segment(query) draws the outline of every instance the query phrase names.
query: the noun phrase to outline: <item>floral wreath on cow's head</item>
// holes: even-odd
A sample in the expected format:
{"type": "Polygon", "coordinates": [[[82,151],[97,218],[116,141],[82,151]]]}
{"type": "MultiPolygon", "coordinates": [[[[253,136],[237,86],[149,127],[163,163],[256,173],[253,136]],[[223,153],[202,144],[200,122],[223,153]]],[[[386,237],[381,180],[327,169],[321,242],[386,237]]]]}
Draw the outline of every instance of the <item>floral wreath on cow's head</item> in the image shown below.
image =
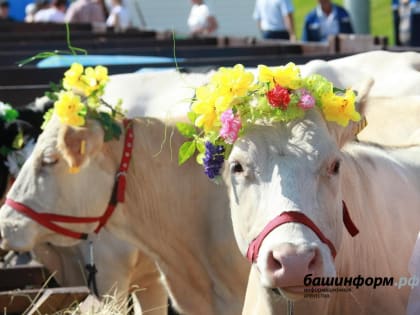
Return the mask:
{"type": "MultiPolygon", "coordinates": [[[[117,118],[124,118],[121,108],[121,101],[114,107],[107,103],[102,99],[108,79],[108,70],[105,66],[88,67],[84,68],[80,63],[73,63],[69,69],[64,73],[64,77],[60,86],[53,86],[54,91],[48,94],[49,98],[55,101],[53,107],[44,116],[44,125],[40,128],[44,129],[54,112],[57,115],[61,123],[76,127],[81,127],[86,125],[86,119],[92,119],[97,120],[101,125],[104,131],[104,141],[108,141],[119,138],[122,132],[120,126],[117,122],[117,118]]],[[[70,168],[69,173],[78,173],[80,168],[70,168]]],[[[84,152],[86,142],[82,141],[80,151],[84,152]]]]}
{"type": "Polygon", "coordinates": [[[58,116],[61,122],[71,126],[80,127],[86,125],[86,119],[94,119],[100,122],[104,130],[104,141],[108,141],[119,138],[121,134],[121,129],[117,123],[115,118],[124,116],[121,110],[121,102],[113,107],[105,102],[102,98],[106,85],[109,80],[107,68],[103,66],[89,67],[84,68],[80,63],[73,63],[69,69],[64,73],[64,77],[60,86],[54,86],[54,91],[47,94],[51,99],[55,101],[53,108],[45,114],[43,129],[54,113],[58,116]]]}
{"type": "Polygon", "coordinates": [[[282,122],[288,122],[303,117],[307,111],[315,107],[319,108],[327,121],[331,121],[343,126],[347,126],[350,120],[358,122],[361,118],[355,107],[356,92],[350,89],[342,90],[334,87],[332,83],[322,76],[315,74],[302,78],[298,67],[291,62],[286,65],[272,68],[262,65],[258,67],[258,81],[254,82],[254,75],[239,64],[231,68],[221,67],[212,77],[209,83],[196,89],[196,94],[193,100],[191,110],[188,114],[191,124],[178,122],[177,127],[180,133],[191,140],[186,142],[180,147],[178,159],[181,165],[198,151],[197,162],[204,165],[206,175],[212,179],[218,176],[224,161],[228,156],[233,144],[238,137],[242,135],[247,126],[254,124],[258,121],[267,123],[282,122]]]}

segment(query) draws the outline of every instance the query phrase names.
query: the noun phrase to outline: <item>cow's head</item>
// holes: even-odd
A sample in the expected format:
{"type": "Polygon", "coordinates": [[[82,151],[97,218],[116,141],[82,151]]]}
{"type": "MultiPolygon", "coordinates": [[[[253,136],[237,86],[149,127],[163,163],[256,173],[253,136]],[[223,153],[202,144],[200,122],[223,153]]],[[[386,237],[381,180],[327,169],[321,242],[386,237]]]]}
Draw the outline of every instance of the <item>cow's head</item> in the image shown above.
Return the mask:
{"type": "MultiPolygon", "coordinates": [[[[58,118],[54,115],[39,138],[32,153],[23,166],[12,187],[7,197],[25,205],[39,213],[51,213],[81,217],[102,215],[107,206],[114,180],[116,166],[111,162],[115,158],[107,149],[103,142],[104,132],[101,125],[96,120],[88,120],[85,127],[71,127],[60,122],[58,118]]],[[[21,214],[8,205],[3,205],[0,211],[0,229],[3,248],[10,248],[18,250],[29,250],[37,243],[49,241],[58,245],[73,245],[77,240],[56,233],[38,224],[26,216],[21,214]]],[[[67,223],[61,223],[62,226],[68,227],[80,232],[92,232],[96,224],[78,224],[77,228],[67,223]]]]}
{"type": "MultiPolygon", "coordinates": [[[[252,75],[239,65],[231,69],[221,68],[206,86],[197,91],[190,115],[195,125],[202,129],[194,137],[205,144],[205,151],[197,145],[199,151],[204,151],[203,163],[207,175],[211,178],[217,176],[219,166],[225,157],[223,177],[228,189],[235,235],[240,250],[259,269],[262,286],[279,289],[290,299],[303,297],[304,276],[311,274],[315,276],[335,276],[334,258],[340,247],[343,228],[344,198],[340,181],[341,161],[341,148],[348,141],[354,138],[359,122],[363,101],[372,83],[371,79],[351,86],[359,92],[357,103],[352,90],[340,91],[325,76],[315,75],[302,77],[294,64],[277,68],[260,67],[258,80],[253,80],[252,75]]],[[[321,61],[314,69],[329,70],[321,61]]],[[[341,78],[338,72],[331,71],[337,78],[341,78]]],[[[188,136],[188,129],[184,126],[184,133],[188,136]]],[[[339,88],[347,88],[338,82],[339,88]]],[[[180,157],[185,155],[180,149],[180,157]]]]}
{"type": "MultiPolygon", "coordinates": [[[[341,167],[341,148],[349,140],[354,138],[355,123],[351,123],[346,127],[341,127],[334,123],[326,122],[320,110],[312,110],[307,112],[304,118],[286,123],[278,123],[270,125],[255,125],[236,141],[224,167],[223,178],[228,187],[235,235],[241,252],[256,264],[262,285],[268,288],[276,288],[289,299],[297,299],[303,297],[303,280],[306,275],[319,276],[335,276],[334,251],[339,252],[343,230],[343,202],[346,188],[341,186],[340,177],[341,167]],[[290,222],[275,227],[271,230],[268,226],[273,223],[274,219],[289,211],[303,213],[323,235],[317,234],[313,229],[300,222],[290,222]],[[250,246],[263,230],[267,232],[256,255],[250,259],[250,246]]],[[[363,112],[363,100],[370,86],[370,81],[364,91],[359,92],[358,112],[363,112]]]]}

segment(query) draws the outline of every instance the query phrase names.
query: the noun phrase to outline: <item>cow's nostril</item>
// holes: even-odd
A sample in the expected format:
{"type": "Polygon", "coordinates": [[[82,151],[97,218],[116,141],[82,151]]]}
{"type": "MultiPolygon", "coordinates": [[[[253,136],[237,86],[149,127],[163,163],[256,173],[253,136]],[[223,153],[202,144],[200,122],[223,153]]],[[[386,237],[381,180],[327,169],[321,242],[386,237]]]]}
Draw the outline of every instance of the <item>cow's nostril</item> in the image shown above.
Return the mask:
{"type": "Polygon", "coordinates": [[[281,260],[281,256],[279,252],[277,251],[270,251],[270,252],[267,258],[267,268],[270,270],[281,270],[283,267],[281,260]]]}
{"type": "Polygon", "coordinates": [[[313,250],[313,256],[309,263],[308,267],[309,271],[316,269],[319,263],[319,258],[318,256],[319,254],[317,250],[313,250]]]}

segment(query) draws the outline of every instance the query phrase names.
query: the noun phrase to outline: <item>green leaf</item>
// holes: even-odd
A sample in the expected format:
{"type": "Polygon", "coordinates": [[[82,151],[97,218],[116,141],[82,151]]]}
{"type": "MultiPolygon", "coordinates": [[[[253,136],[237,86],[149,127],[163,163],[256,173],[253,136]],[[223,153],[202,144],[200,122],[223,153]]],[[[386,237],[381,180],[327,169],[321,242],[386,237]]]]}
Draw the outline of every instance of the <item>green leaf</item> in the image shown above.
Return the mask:
{"type": "Polygon", "coordinates": [[[98,119],[101,124],[104,131],[104,140],[105,142],[109,141],[113,139],[119,139],[120,136],[122,131],[121,130],[120,126],[116,123],[108,113],[102,112],[100,112],[95,115],[94,119],[98,119]]]}
{"type": "Polygon", "coordinates": [[[175,124],[178,130],[183,136],[187,138],[191,138],[196,134],[196,130],[194,126],[190,124],[184,123],[179,123],[181,122],[175,124]]]}
{"type": "Polygon", "coordinates": [[[7,156],[12,150],[4,145],[3,144],[0,148],[0,155],[4,157],[8,157],[7,156]]]}
{"type": "Polygon", "coordinates": [[[201,153],[205,153],[206,149],[205,147],[205,143],[204,139],[198,139],[196,140],[196,144],[197,150],[201,153]]]}
{"type": "Polygon", "coordinates": [[[41,129],[44,130],[48,122],[49,122],[53,115],[54,111],[54,107],[50,108],[43,116],[43,120],[44,119],[42,126],[41,124],[41,129]]]}
{"type": "Polygon", "coordinates": [[[4,118],[6,122],[11,122],[17,119],[19,115],[18,111],[12,108],[8,109],[6,109],[5,112],[4,118]]]}
{"type": "Polygon", "coordinates": [[[198,115],[194,112],[191,111],[187,113],[187,116],[191,123],[194,124],[196,120],[198,115]]]}
{"type": "Polygon", "coordinates": [[[22,148],[24,143],[24,140],[23,133],[20,131],[16,136],[13,141],[12,146],[12,148],[17,150],[22,148]]]}
{"type": "Polygon", "coordinates": [[[178,164],[181,165],[187,161],[195,152],[196,148],[196,144],[195,141],[189,141],[182,144],[179,150],[178,159],[178,164]]]}

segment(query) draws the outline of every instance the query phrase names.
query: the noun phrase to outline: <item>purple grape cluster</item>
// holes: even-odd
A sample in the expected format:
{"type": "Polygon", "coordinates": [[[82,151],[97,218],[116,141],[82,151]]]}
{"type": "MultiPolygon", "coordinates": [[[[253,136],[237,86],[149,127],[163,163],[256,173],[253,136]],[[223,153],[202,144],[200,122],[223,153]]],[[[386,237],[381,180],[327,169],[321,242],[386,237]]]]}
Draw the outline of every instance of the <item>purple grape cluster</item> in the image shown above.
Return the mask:
{"type": "Polygon", "coordinates": [[[208,140],[205,144],[206,152],[205,150],[205,155],[203,159],[204,171],[207,176],[211,179],[213,179],[220,174],[220,170],[224,162],[224,150],[225,152],[224,146],[220,145],[214,145],[210,142],[208,140]]]}

